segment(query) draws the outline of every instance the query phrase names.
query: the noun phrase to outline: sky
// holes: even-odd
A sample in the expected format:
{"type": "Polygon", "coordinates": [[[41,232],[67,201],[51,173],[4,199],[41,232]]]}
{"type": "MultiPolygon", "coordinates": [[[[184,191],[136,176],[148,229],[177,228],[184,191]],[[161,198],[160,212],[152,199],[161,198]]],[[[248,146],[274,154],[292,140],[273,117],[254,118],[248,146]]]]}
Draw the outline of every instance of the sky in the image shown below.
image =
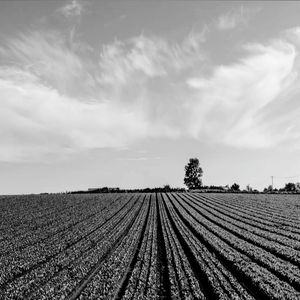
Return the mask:
{"type": "Polygon", "coordinates": [[[183,188],[184,168],[190,157],[198,157],[203,171],[203,185],[230,185],[237,181],[243,190],[247,185],[261,190],[271,184],[271,176],[274,176],[274,187],[282,187],[284,183],[300,181],[300,57],[300,2],[278,1],[232,1],[98,1],[94,0],[46,1],[0,1],[0,194],[11,194],[70,191],[105,186],[127,188],[139,188],[169,185],[183,188]]]}

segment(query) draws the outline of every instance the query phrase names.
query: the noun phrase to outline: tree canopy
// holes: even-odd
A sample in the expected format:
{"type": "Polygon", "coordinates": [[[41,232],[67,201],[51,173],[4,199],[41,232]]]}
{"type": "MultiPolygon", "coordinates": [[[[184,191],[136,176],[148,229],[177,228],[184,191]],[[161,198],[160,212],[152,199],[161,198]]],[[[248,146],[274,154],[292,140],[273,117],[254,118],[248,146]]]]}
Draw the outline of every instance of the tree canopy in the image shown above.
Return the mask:
{"type": "Polygon", "coordinates": [[[239,191],[240,190],[240,186],[236,183],[235,183],[231,186],[231,190],[234,191],[239,191]]]}
{"type": "Polygon", "coordinates": [[[203,174],[202,168],[200,167],[199,160],[198,158],[190,158],[188,163],[185,167],[185,171],[184,184],[190,189],[196,189],[201,188],[202,184],[202,182],[201,178],[203,174]]]}
{"type": "Polygon", "coordinates": [[[289,192],[293,192],[296,191],[296,185],[294,183],[288,182],[290,183],[286,183],[285,186],[284,190],[289,192]]]}

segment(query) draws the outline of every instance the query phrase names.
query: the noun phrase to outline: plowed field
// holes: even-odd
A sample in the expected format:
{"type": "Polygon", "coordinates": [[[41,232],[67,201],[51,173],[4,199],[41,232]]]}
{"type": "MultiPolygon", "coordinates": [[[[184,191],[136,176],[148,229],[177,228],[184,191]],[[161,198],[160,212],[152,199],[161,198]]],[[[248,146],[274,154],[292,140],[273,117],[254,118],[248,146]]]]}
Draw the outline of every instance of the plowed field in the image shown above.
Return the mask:
{"type": "Polygon", "coordinates": [[[300,299],[300,196],[293,195],[173,193],[159,194],[128,194],[84,194],[76,195],[64,194],[46,195],[4,196],[0,197],[0,299],[269,299],[300,299]]]}

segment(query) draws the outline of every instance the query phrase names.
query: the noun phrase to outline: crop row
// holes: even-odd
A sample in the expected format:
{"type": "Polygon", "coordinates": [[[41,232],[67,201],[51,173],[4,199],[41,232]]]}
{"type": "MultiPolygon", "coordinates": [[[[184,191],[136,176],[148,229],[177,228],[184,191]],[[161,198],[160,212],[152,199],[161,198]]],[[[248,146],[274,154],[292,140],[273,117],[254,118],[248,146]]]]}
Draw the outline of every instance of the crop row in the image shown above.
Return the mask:
{"type": "MultiPolygon", "coordinates": [[[[89,203],[84,210],[80,207],[74,206],[65,209],[66,211],[62,212],[59,217],[54,217],[48,216],[49,221],[33,229],[29,227],[25,234],[16,234],[16,236],[6,241],[2,241],[1,245],[0,256],[7,255],[11,255],[18,256],[18,251],[23,253],[25,248],[31,247],[24,251],[35,251],[32,249],[35,244],[44,244],[51,243],[50,239],[54,240],[56,235],[64,236],[66,231],[72,230],[77,227],[82,227],[86,226],[86,222],[91,222],[100,215],[103,215],[108,212],[113,210],[115,208],[111,207],[117,199],[113,199],[113,200],[105,198],[101,201],[89,203]]],[[[123,202],[121,199],[120,204],[123,202]]]]}
{"type": "Polygon", "coordinates": [[[11,199],[12,203],[9,201],[0,201],[0,205],[6,213],[1,215],[0,229],[6,234],[2,236],[2,239],[14,237],[32,230],[44,225],[44,223],[48,223],[57,218],[61,218],[62,214],[69,212],[69,209],[81,207],[86,205],[86,201],[94,200],[97,201],[94,197],[78,197],[78,195],[42,195],[44,196],[37,195],[31,196],[20,196],[15,199],[11,199]]]}
{"type": "Polygon", "coordinates": [[[241,211],[241,209],[249,215],[253,215],[257,217],[275,224],[279,227],[300,231],[299,209],[294,209],[298,207],[297,206],[298,200],[297,196],[290,196],[291,198],[284,199],[284,195],[270,195],[271,199],[269,198],[265,199],[266,195],[240,195],[236,194],[224,195],[220,194],[215,196],[205,196],[217,200],[218,200],[225,205],[231,206],[241,211]]]}
{"type": "Polygon", "coordinates": [[[262,222],[260,218],[252,217],[247,214],[232,208],[225,207],[222,203],[218,203],[216,200],[210,199],[206,197],[196,197],[193,195],[186,197],[190,200],[195,204],[218,215],[222,218],[226,218],[228,221],[233,223],[242,228],[247,228],[247,230],[272,241],[288,246],[297,250],[300,250],[300,235],[274,227],[274,224],[266,224],[266,222],[262,222]]]}
{"type": "MultiPolygon", "coordinates": [[[[244,242],[249,242],[249,247],[257,246],[279,257],[285,261],[278,260],[284,265],[289,265],[289,262],[293,263],[296,267],[292,267],[297,270],[300,265],[300,252],[288,246],[279,243],[275,243],[269,238],[263,237],[256,232],[253,233],[252,227],[247,226],[241,222],[233,222],[221,213],[211,210],[207,210],[206,207],[197,205],[190,201],[186,201],[184,197],[182,197],[183,202],[180,202],[184,205],[188,205],[200,215],[203,219],[208,221],[208,226],[216,226],[220,233],[224,231],[231,233],[233,236],[232,240],[235,238],[239,238],[242,244],[244,242]]],[[[292,273],[290,268],[287,273],[292,273]]]]}
{"type": "Polygon", "coordinates": [[[177,193],[151,194],[56,195],[10,197],[0,197],[0,207],[7,207],[7,216],[0,210],[0,227],[4,233],[0,238],[0,291],[0,299],[66,299],[70,300],[81,299],[208,299],[240,299],[244,300],[263,299],[300,299],[300,223],[297,219],[299,211],[295,197],[281,199],[277,196],[223,194],[177,193]],[[290,219],[287,213],[293,210],[290,219]]]}
{"type": "Polygon", "coordinates": [[[295,267],[281,263],[280,259],[275,257],[271,254],[251,245],[250,243],[245,242],[220,226],[218,226],[211,221],[201,215],[189,205],[183,203],[177,195],[171,202],[173,208],[178,216],[195,236],[208,248],[210,252],[215,254],[220,262],[237,278],[243,281],[243,285],[248,286],[249,291],[258,291],[262,297],[271,297],[274,299],[296,299],[300,295],[297,289],[297,284],[299,273],[295,267]]]}
{"type": "Polygon", "coordinates": [[[93,223],[89,226],[83,226],[75,232],[67,231],[64,240],[57,239],[57,243],[52,248],[51,243],[47,243],[47,249],[45,255],[39,255],[44,252],[40,249],[29,258],[22,257],[22,260],[16,261],[9,260],[5,272],[1,273],[3,282],[2,287],[3,293],[10,294],[13,290],[14,294],[26,295],[36,289],[37,289],[46,282],[50,282],[50,278],[57,277],[67,277],[65,273],[69,271],[71,277],[72,269],[69,264],[85,259],[84,257],[92,263],[92,253],[97,258],[98,247],[102,252],[109,247],[111,243],[108,232],[112,236],[114,240],[119,237],[118,232],[122,235],[123,226],[122,221],[126,219],[127,215],[136,211],[139,207],[136,203],[138,199],[136,195],[130,201],[116,205],[115,209],[111,209],[109,213],[100,217],[97,222],[93,223]]]}
{"type": "Polygon", "coordinates": [[[119,293],[125,285],[125,281],[129,273],[128,266],[132,263],[133,257],[133,253],[136,253],[140,241],[143,235],[143,228],[145,228],[148,219],[150,203],[145,198],[140,212],[127,235],[125,235],[121,243],[114,249],[109,257],[92,273],[90,275],[72,294],[69,299],[110,299],[119,293]]]}

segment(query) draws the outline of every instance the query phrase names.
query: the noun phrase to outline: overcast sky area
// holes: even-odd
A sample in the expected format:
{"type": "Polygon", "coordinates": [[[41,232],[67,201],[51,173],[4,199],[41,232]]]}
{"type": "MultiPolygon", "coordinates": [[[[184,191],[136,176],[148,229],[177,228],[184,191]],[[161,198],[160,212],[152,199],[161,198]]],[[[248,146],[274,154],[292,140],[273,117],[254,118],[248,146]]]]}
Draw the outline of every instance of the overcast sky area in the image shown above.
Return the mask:
{"type": "Polygon", "coordinates": [[[288,181],[300,181],[300,56],[300,2],[262,2],[134,1],[27,1],[0,1],[0,194],[55,192],[105,186],[131,188],[162,186],[166,184],[183,187],[184,167],[190,157],[198,157],[204,172],[202,181],[206,185],[224,185],[238,182],[243,189],[248,184],[255,188],[261,189],[271,184],[271,175],[275,175],[274,186],[281,187],[288,181]]]}

